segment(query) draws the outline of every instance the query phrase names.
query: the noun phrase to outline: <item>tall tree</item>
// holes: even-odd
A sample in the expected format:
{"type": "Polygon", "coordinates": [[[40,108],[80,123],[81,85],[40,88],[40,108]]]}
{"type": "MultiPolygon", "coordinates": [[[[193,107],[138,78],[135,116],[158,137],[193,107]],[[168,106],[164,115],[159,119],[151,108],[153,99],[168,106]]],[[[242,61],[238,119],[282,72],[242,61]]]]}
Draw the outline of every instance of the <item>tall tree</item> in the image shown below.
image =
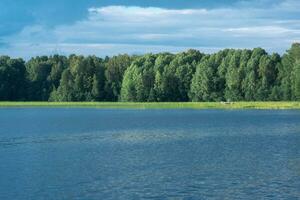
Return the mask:
{"type": "Polygon", "coordinates": [[[12,101],[25,100],[26,98],[25,86],[26,86],[25,70],[24,61],[21,59],[11,59],[10,57],[6,56],[0,56],[0,100],[5,101],[12,101]]]}
{"type": "Polygon", "coordinates": [[[287,49],[287,53],[283,55],[282,60],[282,68],[279,69],[279,76],[281,80],[281,91],[283,95],[283,100],[294,100],[296,99],[295,90],[295,82],[296,84],[295,78],[298,76],[295,76],[295,71],[297,71],[296,63],[297,63],[300,58],[300,44],[298,43],[294,43],[288,51],[287,49]]]}
{"type": "Polygon", "coordinates": [[[191,86],[190,97],[192,101],[214,101],[219,100],[219,98],[217,88],[217,82],[218,78],[216,77],[217,71],[217,67],[213,61],[214,61],[214,57],[210,55],[210,57],[203,58],[205,59],[197,66],[196,72],[193,77],[191,86]]]}
{"type": "Polygon", "coordinates": [[[245,100],[249,101],[254,100],[259,100],[256,94],[257,93],[258,85],[257,87],[258,78],[258,74],[259,64],[261,56],[266,55],[266,51],[260,48],[255,48],[252,52],[251,58],[249,60],[247,64],[247,66],[245,70],[246,75],[244,80],[243,81],[242,85],[242,89],[245,95],[245,100]]]}
{"type": "Polygon", "coordinates": [[[103,59],[93,56],[82,56],[72,55],[68,57],[56,55],[52,56],[38,56],[25,63],[22,59],[12,59],[6,56],[0,56],[0,100],[60,101],[182,101],[218,101],[227,99],[232,101],[275,100],[299,100],[299,77],[300,43],[294,43],[288,51],[282,56],[278,54],[269,54],[259,47],[252,50],[241,50],[227,49],[211,54],[205,55],[196,50],[191,50],[175,54],[168,53],[148,54],[138,56],[120,55],[103,59]]]}
{"type": "Polygon", "coordinates": [[[111,101],[116,101],[121,98],[120,97],[120,91],[122,86],[122,82],[124,74],[127,68],[130,66],[133,59],[128,55],[124,54],[125,55],[121,55],[115,56],[111,58],[107,58],[107,62],[105,64],[105,70],[106,68],[105,74],[106,82],[105,84],[106,100],[111,101]]]}
{"type": "Polygon", "coordinates": [[[240,63],[241,51],[235,51],[235,52],[231,57],[225,78],[226,78],[225,98],[228,100],[233,101],[237,101],[242,99],[242,94],[240,86],[241,86],[241,78],[240,67],[239,69],[240,63]]]}

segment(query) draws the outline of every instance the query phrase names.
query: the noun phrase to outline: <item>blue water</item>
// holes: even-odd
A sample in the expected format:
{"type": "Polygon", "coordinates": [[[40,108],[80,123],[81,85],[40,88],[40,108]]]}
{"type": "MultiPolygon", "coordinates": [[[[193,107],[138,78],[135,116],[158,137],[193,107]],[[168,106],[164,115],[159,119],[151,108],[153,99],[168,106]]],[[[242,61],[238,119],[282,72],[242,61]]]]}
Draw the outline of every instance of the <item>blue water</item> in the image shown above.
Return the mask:
{"type": "Polygon", "coordinates": [[[98,199],[283,199],[299,199],[300,195],[300,111],[294,110],[269,111],[265,110],[236,110],[232,111],[216,110],[120,110],[44,108],[5,108],[0,110],[0,199],[23,199],[85,199],[89,200],[98,199]]]}

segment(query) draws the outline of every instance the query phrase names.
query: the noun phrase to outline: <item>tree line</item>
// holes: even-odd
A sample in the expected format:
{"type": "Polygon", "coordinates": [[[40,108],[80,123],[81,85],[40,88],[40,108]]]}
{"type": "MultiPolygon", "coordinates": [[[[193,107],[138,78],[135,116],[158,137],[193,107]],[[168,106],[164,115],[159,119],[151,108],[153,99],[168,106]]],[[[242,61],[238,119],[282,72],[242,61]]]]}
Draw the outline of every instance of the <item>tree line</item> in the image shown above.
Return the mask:
{"type": "Polygon", "coordinates": [[[295,43],[281,57],[278,53],[268,54],[263,48],[256,48],[252,50],[245,49],[243,50],[227,49],[211,54],[205,54],[195,50],[189,50],[185,52],[175,54],[167,53],[136,55],[130,56],[125,54],[111,57],[100,58],[95,56],[83,56],[71,55],[67,57],[59,55],[35,57],[26,62],[22,58],[15,59],[5,56],[0,56],[0,101],[123,101],[146,102],[213,101],[281,101],[300,100],[300,43],[295,43]]]}

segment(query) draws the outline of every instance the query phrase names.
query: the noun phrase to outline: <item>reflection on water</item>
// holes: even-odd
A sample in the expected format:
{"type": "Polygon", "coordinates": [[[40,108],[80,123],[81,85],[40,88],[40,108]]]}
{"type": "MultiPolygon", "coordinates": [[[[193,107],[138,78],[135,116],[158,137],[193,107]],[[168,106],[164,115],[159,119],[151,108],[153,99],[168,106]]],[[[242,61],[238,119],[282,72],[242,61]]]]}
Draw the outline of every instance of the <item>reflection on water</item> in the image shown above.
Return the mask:
{"type": "Polygon", "coordinates": [[[13,109],[0,109],[0,199],[200,199],[297,199],[300,195],[300,111],[275,111],[257,110],[240,111],[204,110],[112,110],[90,109],[13,109]]]}

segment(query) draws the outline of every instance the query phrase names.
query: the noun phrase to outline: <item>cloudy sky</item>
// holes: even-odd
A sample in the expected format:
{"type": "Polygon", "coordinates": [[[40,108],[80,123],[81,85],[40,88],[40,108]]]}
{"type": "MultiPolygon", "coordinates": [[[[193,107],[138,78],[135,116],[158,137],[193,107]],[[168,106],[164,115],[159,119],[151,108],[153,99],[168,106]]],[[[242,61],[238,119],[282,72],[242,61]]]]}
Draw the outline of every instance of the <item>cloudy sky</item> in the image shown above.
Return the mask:
{"type": "Polygon", "coordinates": [[[225,48],[247,48],[262,47],[271,52],[283,53],[294,42],[300,42],[300,0],[294,0],[208,0],[75,0],[0,0],[0,54],[5,54],[14,57],[22,57],[27,58],[38,55],[48,55],[57,53],[67,55],[73,53],[87,55],[95,55],[102,56],[122,53],[137,54],[148,52],[160,52],[164,51],[177,52],[191,48],[198,49],[204,52],[213,52],[225,48]]]}

